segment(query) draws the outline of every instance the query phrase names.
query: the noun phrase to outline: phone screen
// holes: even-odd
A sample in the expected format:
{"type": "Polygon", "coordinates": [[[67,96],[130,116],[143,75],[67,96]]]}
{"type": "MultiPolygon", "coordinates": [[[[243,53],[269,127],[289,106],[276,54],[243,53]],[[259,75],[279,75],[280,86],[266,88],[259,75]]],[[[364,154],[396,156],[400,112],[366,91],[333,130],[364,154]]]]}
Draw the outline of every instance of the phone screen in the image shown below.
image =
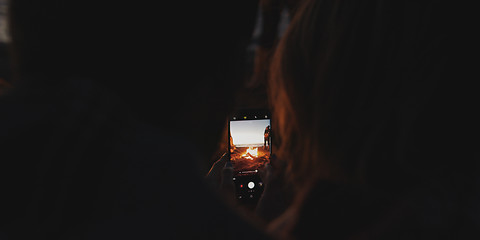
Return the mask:
{"type": "Polygon", "coordinates": [[[256,174],[259,170],[263,168],[265,164],[269,162],[272,151],[272,147],[271,120],[268,112],[256,112],[237,114],[231,117],[229,121],[229,143],[230,159],[234,168],[235,175],[245,175],[256,174]]]}

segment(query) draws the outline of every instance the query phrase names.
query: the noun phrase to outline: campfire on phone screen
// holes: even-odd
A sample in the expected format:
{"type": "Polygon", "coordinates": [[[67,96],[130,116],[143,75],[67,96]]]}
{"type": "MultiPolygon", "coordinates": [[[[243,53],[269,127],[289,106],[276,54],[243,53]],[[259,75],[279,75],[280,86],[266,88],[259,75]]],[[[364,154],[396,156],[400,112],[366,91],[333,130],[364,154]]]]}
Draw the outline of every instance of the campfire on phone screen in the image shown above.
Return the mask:
{"type": "Polygon", "coordinates": [[[263,168],[263,167],[269,160],[269,149],[266,147],[254,147],[251,146],[247,147],[236,147],[234,151],[232,152],[231,157],[233,163],[236,171],[251,171],[263,168]]]}
{"type": "Polygon", "coordinates": [[[245,159],[253,160],[253,159],[258,157],[258,148],[248,147],[243,155],[240,156],[247,158],[245,159]]]}

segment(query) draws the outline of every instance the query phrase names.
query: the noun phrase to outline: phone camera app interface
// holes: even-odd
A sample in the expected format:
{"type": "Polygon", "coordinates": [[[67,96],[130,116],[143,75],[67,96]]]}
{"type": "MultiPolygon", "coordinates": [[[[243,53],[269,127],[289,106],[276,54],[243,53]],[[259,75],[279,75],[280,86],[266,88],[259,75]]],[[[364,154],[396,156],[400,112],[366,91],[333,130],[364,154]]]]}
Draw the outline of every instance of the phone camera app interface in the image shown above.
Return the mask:
{"type": "Polygon", "coordinates": [[[252,174],[257,173],[259,169],[263,168],[265,164],[269,162],[271,153],[271,130],[270,119],[262,115],[261,119],[257,118],[257,116],[251,118],[245,117],[238,117],[230,121],[230,146],[231,160],[234,167],[235,173],[242,175],[245,174],[252,174]]]}

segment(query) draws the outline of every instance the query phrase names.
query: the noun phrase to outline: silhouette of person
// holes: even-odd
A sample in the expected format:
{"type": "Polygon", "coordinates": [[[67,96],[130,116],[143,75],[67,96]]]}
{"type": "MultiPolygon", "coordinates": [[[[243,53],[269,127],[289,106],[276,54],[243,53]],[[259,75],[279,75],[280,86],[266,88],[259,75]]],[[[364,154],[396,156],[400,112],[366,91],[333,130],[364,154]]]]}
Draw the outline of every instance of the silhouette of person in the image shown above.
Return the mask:
{"type": "Polygon", "coordinates": [[[269,149],[271,144],[271,132],[270,125],[269,125],[265,128],[264,135],[264,148],[265,148],[269,149]]]}
{"type": "Polygon", "coordinates": [[[302,0],[260,0],[259,3],[260,11],[262,22],[258,45],[255,50],[253,72],[252,80],[248,84],[252,87],[256,87],[267,84],[267,78],[268,68],[275,48],[278,43],[279,37],[278,35],[282,12],[285,7],[288,11],[289,17],[293,18],[297,8],[301,1],[302,0]]]}

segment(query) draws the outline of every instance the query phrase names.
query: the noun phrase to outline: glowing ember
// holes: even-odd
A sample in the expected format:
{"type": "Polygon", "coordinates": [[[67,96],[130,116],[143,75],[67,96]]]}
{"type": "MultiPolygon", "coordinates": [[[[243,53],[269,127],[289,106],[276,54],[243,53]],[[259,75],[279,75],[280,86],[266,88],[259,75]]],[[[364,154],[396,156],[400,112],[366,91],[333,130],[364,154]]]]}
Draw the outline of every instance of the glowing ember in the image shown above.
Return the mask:
{"type": "Polygon", "coordinates": [[[242,156],[242,157],[246,157],[245,158],[253,160],[256,157],[258,157],[258,148],[249,147],[246,151],[242,156]]]}

